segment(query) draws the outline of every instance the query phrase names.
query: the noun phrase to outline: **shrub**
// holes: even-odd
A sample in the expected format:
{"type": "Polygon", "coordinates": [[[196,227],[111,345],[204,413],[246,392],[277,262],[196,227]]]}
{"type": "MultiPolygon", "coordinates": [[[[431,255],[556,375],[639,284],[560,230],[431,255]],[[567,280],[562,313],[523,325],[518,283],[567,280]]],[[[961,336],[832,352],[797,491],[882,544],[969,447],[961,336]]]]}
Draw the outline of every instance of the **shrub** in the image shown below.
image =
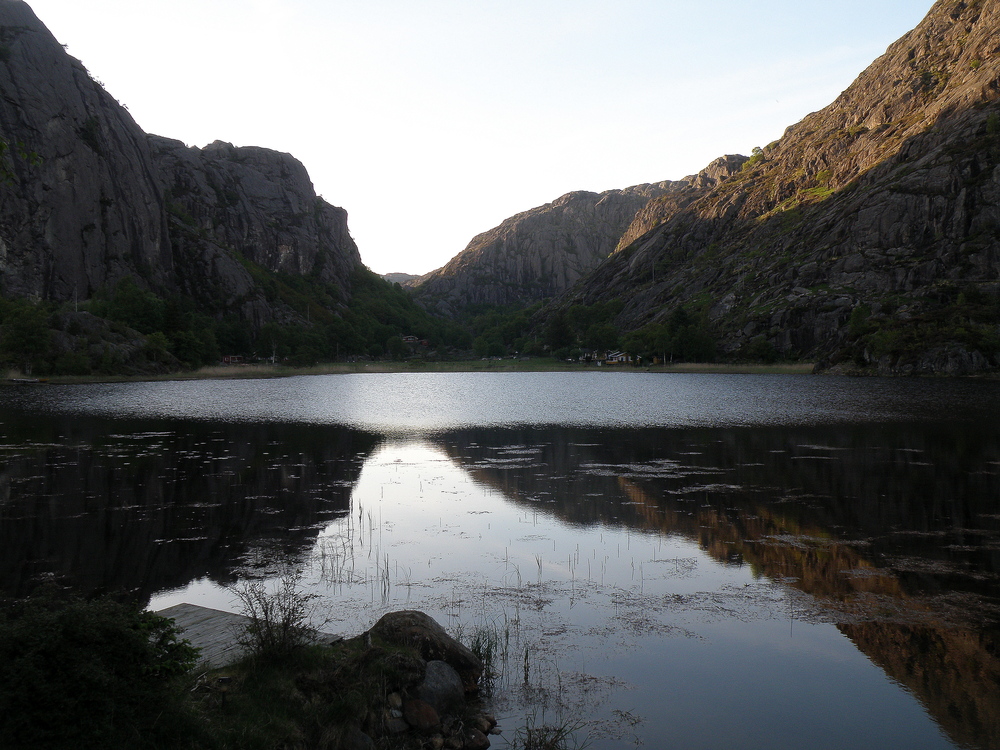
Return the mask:
{"type": "Polygon", "coordinates": [[[589,732],[582,738],[577,735],[586,728],[585,723],[580,721],[562,720],[557,723],[544,723],[539,723],[535,717],[531,715],[523,728],[518,728],[508,746],[514,750],[583,750],[591,745],[591,738],[589,732]]]}
{"type": "Polygon", "coordinates": [[[0,735],[3,748],[103,748],[154,747],[183,723],[176,721],[182,710],[174,685],[175,678],[192,668],[198,653],[187,641],[180,640],[172,621],[147,611],[106,598],[90,601],[70,597],[51,587],[28,599],[0,604],[0,735]]]}
{"type": "Polygon", "coordinates": [[[244,646],[252,657],[268,659],[278,659],[315,641],[316,631],[310,624],[317,595],[305,593],[300,586],[300,575],[287,571],[277,586],[270,588],[261,580],[246,581],[231,589],[242,605],[242,613],[249,621],[238,637],[240,644],[244,646]]]}

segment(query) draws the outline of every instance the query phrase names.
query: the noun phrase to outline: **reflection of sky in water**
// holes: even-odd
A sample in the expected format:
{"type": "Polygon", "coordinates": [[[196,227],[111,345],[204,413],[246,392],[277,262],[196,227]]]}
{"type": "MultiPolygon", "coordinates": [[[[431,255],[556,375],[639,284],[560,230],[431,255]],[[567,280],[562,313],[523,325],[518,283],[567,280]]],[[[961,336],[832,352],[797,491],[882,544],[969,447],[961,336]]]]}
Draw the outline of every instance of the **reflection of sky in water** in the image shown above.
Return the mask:
{"type": "Polygon", "coordinates": [[[655,718],[655,726],[644,726],[646,746],[686,748],[800,748],[837,750],[844,748],[947,748],[952,746],[909,693],[890,680],[831,625],[816,625],[771,621],[746,624],[728,620],[699,626],[699,639],[646,638],[616,657],[606,666],[630,675],[642,688],[620,697],[621,702],[643,716],[655,718]]]}
{"type": "MultiPolygon", "coordinates": [[[[510,634],[507,686],[497,694],[497,710],[507,727],[518,727],[540,701],[551,717],[585,718],[598,728],[597,749],[630,747],[638,736],[649,746],[692,748],[709,746],[847,748],[903,746],[915,748],[951,747],[917,701],[869,661],[832,625],[809,621],[810,599],[776,582],[755,578],[748,566],[720,564],[689,539],[605,524],[583,526],[567,523],[552,513],[543,497],[516,504],[451,461],[442,450],[425,442],[384,443],[366,462],[354,491],[350,515],[327,525],[303,560],[305,585],[322,597],[331,632],[360,633],[386,611],[408,608],[424,610],[454,631],[488,625],[510,634]],[[529,705],[524,704],[524,650],[529,651],[529,705]],[[633,729],[617,710],[642,719],[633,729]]],[[[156,597],[151,606],[160,608],[184,601],[233,610],[227,591],[200,580],[185,589],[156,597]]],[[[519,466],[545,473],[547,466],[530,464],[537,451],[513,444],[494,451],[498,458],[520,456],[519,466]]]]}
{"type": "Polygon", "coordinates": [[[891,380],[821,377],[670,374],[631,372],[584,372],[580,373],[452,373],[378,374],[315,376],[251,381],[205,381],[84,385],[25,390],[6,389],[11,404],[23,399],[33,408],[118,417],[167,417],[230,421],[278,421],[345,425],[386,433],[429,432],[466,427],[556,424],[570,426],[716,426],[841,423],[968,415],[972,403],[989,410],[1000,404],[1000,383],[891,380]]]}

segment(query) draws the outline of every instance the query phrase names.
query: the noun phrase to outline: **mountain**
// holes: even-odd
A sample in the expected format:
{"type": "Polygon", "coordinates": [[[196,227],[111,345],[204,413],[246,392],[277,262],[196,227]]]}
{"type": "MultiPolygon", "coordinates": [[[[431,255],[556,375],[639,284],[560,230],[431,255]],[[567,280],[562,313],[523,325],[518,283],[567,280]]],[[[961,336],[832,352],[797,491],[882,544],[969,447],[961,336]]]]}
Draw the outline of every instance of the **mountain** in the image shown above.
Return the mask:
{"type": "Polygon", "coordinates": [[[391,283],[397,283],[401,285],[406,286],[416,281],[421,278],[419,275],[397,272],[390,272],[392,273],[382,274],[383,279],[391,283]]]}
{"type": "Polygon", "coordinates": [[[431,317],[403,292],[365,268],[349,231],[346,211],[318,198],[304,166],[289,154],[217,141],[200,149],[142,131],[127,111],[59,44],[23,1],[0,0],[0,365],[36,374],[153,373],[217,362],[221,355],[278,358],[303,365],[348,355],[383,356],[408,333],[444,346],[468,337],[453,324],[431,317]]]}
{"type": "Polygon", "coordinates": [[[201,150],[144,133],[127,112],[55,39],[23,1],[0,1],[0,136],[3,152],[0,192],[0,295],[52,301],[85,300],[129,277],[159,295],[186,295],[205,309],[235,311],[255,328],[270,320],[293,320],[298,314],[261,288],[261,274],[307,277],[338,292],[341,303],[349,297],[351,274],[362,262],[348,231],[346,212],[317,197],[303,165],[289,155],[258,148],[235,148],[219,141],[201,150]]]}
{"type": "Polygon", "coordinates": [[[789,128],[779,140],[755,151],[734,177],[713,185],[694,185],[650,202],[609,259],[590,274],[552,309],[619,299],[624,306],[615,323],[625,330],[652,331],[680,307],[701,316],[717,335],[721,352],[734,357],[761,343],[788,357],[824,359],[824,365],[891,373],[971,373],[995,368],[1000,362],[1000,287],[1000,62],[996,40],[1000,31],[1000,4],[939,0],[920,24],[894,44],[830,105],[789,128]]]}
{"type": "Polygon", "coordinates": [[[583,191],[567,193],[554,201],[510,217],[496,227],[473,238],[465,249],[444,266],[411,283],[421,304],[446,315],[452,315],[472,305],[529,305],[565,291],[610,254],[636,214],[651,199],[683,188],[688,183],[667,181],[596,193],[583,191]]]}

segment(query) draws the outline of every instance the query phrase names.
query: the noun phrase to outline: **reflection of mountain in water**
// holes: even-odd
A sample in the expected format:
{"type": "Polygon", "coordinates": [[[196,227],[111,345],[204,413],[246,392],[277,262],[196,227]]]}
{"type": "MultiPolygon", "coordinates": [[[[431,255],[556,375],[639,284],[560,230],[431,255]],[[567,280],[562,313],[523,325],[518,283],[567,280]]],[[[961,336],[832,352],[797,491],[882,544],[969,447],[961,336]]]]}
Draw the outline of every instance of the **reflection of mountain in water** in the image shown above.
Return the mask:
{"type": "Polygon", "coordinates": [[[444,449],[479,481],[497,488],[513,501],[533,504],[572,523],[607,523],[685,534],[721,560],[750,563],[763,575],[798,579],[798,586],[814,595],[842,599],[862,590],[913,597],[944,592],[976,596],[991,604],[1000,597],[1000,517],[994,503],[1000,495],[1000,435],[978,434],[968,425],[953,429],[938,425],[933,428],[903,426],[609,431],[574,429],[504,430],[480,429],[449,433],[438,439],[444,449]]]}
{"type": "Polygon", "coordinates": [[[912,691],[953,741],[963,747],[1000,748],[1000,643],[996,631],[910,625],[878,622],[862,622],[838,626],[869,658],[895,680],[912,691]]]}
{"type": "Polygon", "coordinates": [[[281,549],[283,557],[310,544],[319,529],[332,518],[348,512],[351,492],[363,462],[376,445],[376,437],[352,430],[293,425],[239,425],[186,422],[109,422],[93,419],[31,416],[31,423],[4,414],[4,448],[0,455],[0,570],[5,592],[24,595],[42,577],[55,576],[81,591],[130,590],[142,597],[204,576],[224,584],[234,581],[233,568],[245,561],[249,551],[260,547],[281,549]]]}
{"type": "Polygon", "coordinates": [[[996,747],[1000,737],[1000,585],[1000,520],[995,503],[1000,494],[1000,435],[966,425],[897,426],[608,431],[549,429],[516,431],[470,430],[441,436],[440,445],[478,481],[501,490],[510,500],[550,512],[572,523],[621,524],[689,537],[719,561],[753,566],[755,573],[788,582],[813,596],[861,650],[892,677],[913,690],[955,742],[980,747],[996,747]]]}

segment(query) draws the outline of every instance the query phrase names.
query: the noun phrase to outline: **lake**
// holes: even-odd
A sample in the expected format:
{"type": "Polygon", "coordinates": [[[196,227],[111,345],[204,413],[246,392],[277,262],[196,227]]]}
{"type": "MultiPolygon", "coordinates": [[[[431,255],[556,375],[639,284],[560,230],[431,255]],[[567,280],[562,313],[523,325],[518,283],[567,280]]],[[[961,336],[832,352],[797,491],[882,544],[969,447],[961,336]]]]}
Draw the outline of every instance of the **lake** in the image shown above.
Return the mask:
{"type": "Polygon", "coordinates": [[[680,748],[990,748],[1000,746],[1000,384],[980,381],[587,372],[333,375],[285,379],[0,387],[0,581],[6,594],[24,595],[41,580],[57,579],[85,593],[129,589],[157,610],[184,601],[238,612],[231,587],[251,578],[276,579],[292,568],[322,605],[317,617],[325,629],[353,636],[391,609],[421,609],[464,637],[487,630],[502,644],[499,670],[488,696],[507,735],[527,722],[574,722],[597,750],[645,746],[680,748]]]}

